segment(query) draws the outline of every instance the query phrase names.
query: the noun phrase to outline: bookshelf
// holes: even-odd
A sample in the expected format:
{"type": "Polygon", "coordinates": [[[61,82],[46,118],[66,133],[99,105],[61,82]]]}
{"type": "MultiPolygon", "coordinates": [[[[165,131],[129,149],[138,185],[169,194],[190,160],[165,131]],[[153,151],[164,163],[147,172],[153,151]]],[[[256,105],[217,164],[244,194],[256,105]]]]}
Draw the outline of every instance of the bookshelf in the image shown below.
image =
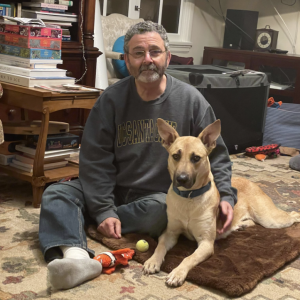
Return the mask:
{"type": "MultiPolygon", "coordinates": [[[[58,66],[59,68],[68,70],[67,75],[80,79],[86,70],[85,66],[85,62],[83,58],[83,53],[82,40],[84,45],[86,64],[87,70],[85,75],[78,84],[94,87],[95,85],[96,67],[98,57],[102,53],[94,45],[94,29],[95,7],[95,0],[73,0],[73,6],[67,10],[78,15],[78,23],[73,23],[70,30],[71,34],[71,41],[62,41],[62,56],[63,64],[58,66]],[[81,22],[82,24],[82,32],[80,26],[81,22]],[[82,7],[82,15],[81,12],[81,5],[82,7]]],[[[88,115],[88,111],[81,109],[67,109],[69,110],[57,111],[51,115],[51,120],[68,122],[71,128],[79,128],[78,130],[74,129],[73,133],[80,134],[82,130],[88,115]]],[[[17,108],[0,104],[0,119],[4,121],[10,120],[12,121],[16,121],[20,120],[22,112],[17,108]]],[[[40,115],[33,111],[28,111],[29,119],[40,119],[40,115]]],[[[30,2],[30,0],[24,1],[0,0],[0,3],[6,4],[15,3],[30,2]]]]}

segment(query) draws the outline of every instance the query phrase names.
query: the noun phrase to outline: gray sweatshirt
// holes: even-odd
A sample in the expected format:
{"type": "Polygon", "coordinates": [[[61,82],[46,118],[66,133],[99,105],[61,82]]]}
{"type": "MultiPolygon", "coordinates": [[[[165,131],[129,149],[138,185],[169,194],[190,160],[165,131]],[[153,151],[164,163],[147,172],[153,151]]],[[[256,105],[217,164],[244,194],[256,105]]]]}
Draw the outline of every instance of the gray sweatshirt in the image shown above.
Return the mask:
{"type": "MultiPolygon", "coordinates": [[[[153,192],[162,192],[166,193],[171,183],[170,176],[167,169],[167,151],[162,147],[156,124],[157,117],[167,121],[176,129],[180,136],[197,136],[208,125],[215,121],[215,116],[211,107],[198,90],[192,86],[167,75],[167,86],[165,92],[158,99],[147,102],[142,100],[136,90],[134,78],[130,76],[123,79],[106,89],[99,98],[90,113],[84,130],[80,153],[79,176],[90,216],[100,225],[106,218],[113,217],[118,218],[114,201],[114,190],[116,186],[153,192]]],[[[231,185],[231,163],[227,149],[221,137],[217,141],[217,145],[210,155],[211,166],[215,181],[221,197],[221,201],[228,201],[233,207],[237,200],[237,192],[231,185]]]]}

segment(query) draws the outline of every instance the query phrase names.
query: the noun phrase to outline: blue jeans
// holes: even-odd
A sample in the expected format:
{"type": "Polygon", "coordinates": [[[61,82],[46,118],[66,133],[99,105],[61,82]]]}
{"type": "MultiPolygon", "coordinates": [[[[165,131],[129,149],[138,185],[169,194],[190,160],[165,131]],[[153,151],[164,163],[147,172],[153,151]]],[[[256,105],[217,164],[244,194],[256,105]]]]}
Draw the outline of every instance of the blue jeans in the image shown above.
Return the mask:
{"type": "MultiPolygon", "coordinates": [[[[87,241],[84,227],[92,222],[88,214],[80,180],[76,180],[52,184],[45,191],[42,198],[39,231],[39,237],[41,249],[47,262],[57,258],[61,258],[62,254],[59,246],[70,246],[83,248],[88,251],[92,258],[95,252],[87,247],[87,241]]],[[[166,227],[167,223],[166,204],[166,194],[162,193],[151,193],[139,190],[134,190],[122,188],[116,188],[115,193],[115,204],[117,207],[117,214],[121,222],[121,229],[123,234],[134,232],[137,233],[146,233],[154,237],[159,236],[166,227]]]]}

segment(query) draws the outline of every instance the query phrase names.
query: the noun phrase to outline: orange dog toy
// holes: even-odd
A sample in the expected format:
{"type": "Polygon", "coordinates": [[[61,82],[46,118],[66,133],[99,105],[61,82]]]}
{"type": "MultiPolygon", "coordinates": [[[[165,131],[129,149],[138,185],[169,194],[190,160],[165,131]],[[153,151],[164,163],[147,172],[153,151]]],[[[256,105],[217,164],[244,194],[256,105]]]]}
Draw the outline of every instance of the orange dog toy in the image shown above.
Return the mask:
{"type": "Polygon", "coordinates": [[[121,264],[125,266],[128,265],[128,261],[129,259],[130,261],[135,253],[135,251],[129,248],[123,248],[125,249],[121,249],[114,251],[103,252],[93,258],[98,261],[102,264],[103,269],[102,272],[106,274],[110,274],[115,271],[117,265],[121,264]]]}

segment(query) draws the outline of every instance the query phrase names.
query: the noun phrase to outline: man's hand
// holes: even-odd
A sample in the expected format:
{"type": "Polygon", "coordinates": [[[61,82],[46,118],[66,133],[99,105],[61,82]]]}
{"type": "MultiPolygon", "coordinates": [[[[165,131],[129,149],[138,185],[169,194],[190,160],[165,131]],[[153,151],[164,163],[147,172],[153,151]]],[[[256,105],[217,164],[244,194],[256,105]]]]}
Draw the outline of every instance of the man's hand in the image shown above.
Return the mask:
{"type": "Polygon", "coordinates": [[[220,217],[222,221],[224,224],[222,228],[217,230],[218,234],[221,234],[227,231],[229,228],[233,219],[233,209],[231,205],[227,202],[225,201],[221,201],[220,204],[220,217]]]}
{"type": "Polygon", "coordinates": [[[120,220],[112,217],[106,219],[98,226],[97,231],[98,231],[105,236],[110,238],[114,238],[118,239],[121,238],[121,224],[120,220]]]}

